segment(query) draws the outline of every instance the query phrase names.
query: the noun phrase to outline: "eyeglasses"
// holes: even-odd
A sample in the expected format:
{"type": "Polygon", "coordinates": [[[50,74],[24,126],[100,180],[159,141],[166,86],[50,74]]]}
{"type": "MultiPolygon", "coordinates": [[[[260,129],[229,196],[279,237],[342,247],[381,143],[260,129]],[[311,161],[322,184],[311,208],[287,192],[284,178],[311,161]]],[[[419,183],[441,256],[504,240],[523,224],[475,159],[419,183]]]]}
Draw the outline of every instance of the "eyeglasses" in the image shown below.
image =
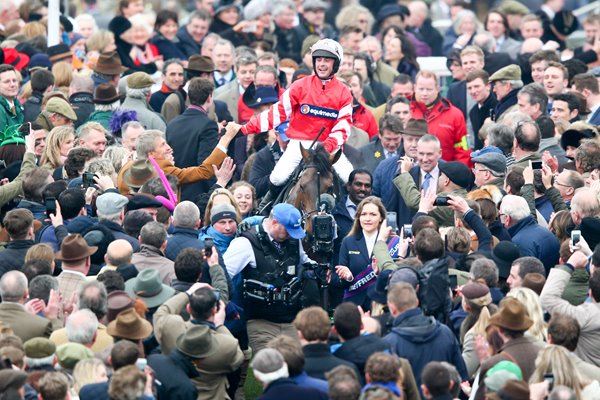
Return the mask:
{"type": "Polygon", "coordinates": [[[490,170],[486,169],[479,169],[473,168],[471,169],[472,173],[479,172],[485,172],[490,170]]]}
{"type": "Polygon", "coordinates": [[[570,185],[563,184],[559,182],[556,180],[555,179],[554,184],[557,185],[565,187],[573,187],[570,185]]]}

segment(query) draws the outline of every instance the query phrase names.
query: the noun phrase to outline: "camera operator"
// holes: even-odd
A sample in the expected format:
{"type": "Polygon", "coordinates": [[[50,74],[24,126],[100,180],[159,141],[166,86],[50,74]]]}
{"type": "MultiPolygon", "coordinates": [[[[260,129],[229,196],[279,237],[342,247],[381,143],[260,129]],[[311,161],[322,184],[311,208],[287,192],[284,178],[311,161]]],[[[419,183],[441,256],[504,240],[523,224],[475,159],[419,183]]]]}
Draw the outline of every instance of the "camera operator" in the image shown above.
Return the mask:
{"type": "Polygon", "coordinates": [[[240,277],[243,284],[244,307],[247,319],[247,329],[250,345],[255,353],[266,347],[270,340],[282,334],[297,338],[297,332],[292,323],[300,308],[319,303],[319,292],[316,280],[308,277],[311,271],[304,272],[304,265],[313,264],[304,251],[301,240],[306,235],[301,225],[301,213],[290,204],[278,204],[273,209],[269,217],[260,224],[242,233],[240,237],[234,239],[223,257],[228,273],[235,282],[240,277]]]}

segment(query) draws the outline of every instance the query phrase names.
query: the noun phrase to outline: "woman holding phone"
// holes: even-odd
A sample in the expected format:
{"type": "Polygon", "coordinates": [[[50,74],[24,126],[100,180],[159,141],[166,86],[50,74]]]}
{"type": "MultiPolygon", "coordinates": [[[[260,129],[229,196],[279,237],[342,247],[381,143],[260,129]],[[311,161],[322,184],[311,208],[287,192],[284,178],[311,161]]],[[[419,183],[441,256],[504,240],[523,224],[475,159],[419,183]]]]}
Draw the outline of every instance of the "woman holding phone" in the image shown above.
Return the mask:
{"type": "Polygon", "coordinates": [[[379,273],[376,260],[372,257],[374,247],[378,239],[387,239],[391,232],[386,223],[386,210],[379,198],[375,196],[368,196],[359,203],[352,228],[349,233],[342,241],[339,256],[339,264],[334,268],[337,276],[334,282],[345,288],[344,301],[351,301],[356,304],[362,306],[364,310],[370,310],[370,300],[367,296],[367,288],[376,282],[376,278],[379,273]]]}

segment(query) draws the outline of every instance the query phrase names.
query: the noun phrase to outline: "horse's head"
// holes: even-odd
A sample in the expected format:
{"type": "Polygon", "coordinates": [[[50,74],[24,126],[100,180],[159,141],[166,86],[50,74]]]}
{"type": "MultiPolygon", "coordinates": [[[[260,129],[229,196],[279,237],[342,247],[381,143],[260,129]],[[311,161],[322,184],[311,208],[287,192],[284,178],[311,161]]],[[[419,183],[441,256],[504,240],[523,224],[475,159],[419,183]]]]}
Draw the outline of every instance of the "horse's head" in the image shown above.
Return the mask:
{"type": "Polygon", "coordinates": [[[300,175],[297,183],[290,193],[288,201],[300,210],[306,222],[305,229],[310,236],[312,230],[312,216],[316,214],[319,196],[324,193],[336,194],[339,190],[332,166],[339,158],[342,154],[340,149],[335,153],[330,155],[324,148],[322,144],[318,144],[315,149],[306,149],[300,144],[301,153],[304,163],[304,169],[300,175]]]}

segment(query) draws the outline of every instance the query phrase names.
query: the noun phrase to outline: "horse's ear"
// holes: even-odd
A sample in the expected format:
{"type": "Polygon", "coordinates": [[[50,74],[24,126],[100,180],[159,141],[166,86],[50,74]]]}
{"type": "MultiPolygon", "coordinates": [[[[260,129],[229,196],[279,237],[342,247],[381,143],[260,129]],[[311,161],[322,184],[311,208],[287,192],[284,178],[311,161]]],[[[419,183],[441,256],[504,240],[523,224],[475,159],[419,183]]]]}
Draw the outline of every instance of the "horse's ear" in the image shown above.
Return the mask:
{"type": "Polygon", "coordinates": [[[301,154],[303,159],[305,163],[308,163],[309,159],[309,151],[303,147],[302,143],[299,143],[300,147],[301,154]]]}
{"type": "Polygon", "coordinates": [[[331,165],[335,164],[339,159],[343,153],[341,147],[337,152],[329,156],[329,160],[331,165]]]}

